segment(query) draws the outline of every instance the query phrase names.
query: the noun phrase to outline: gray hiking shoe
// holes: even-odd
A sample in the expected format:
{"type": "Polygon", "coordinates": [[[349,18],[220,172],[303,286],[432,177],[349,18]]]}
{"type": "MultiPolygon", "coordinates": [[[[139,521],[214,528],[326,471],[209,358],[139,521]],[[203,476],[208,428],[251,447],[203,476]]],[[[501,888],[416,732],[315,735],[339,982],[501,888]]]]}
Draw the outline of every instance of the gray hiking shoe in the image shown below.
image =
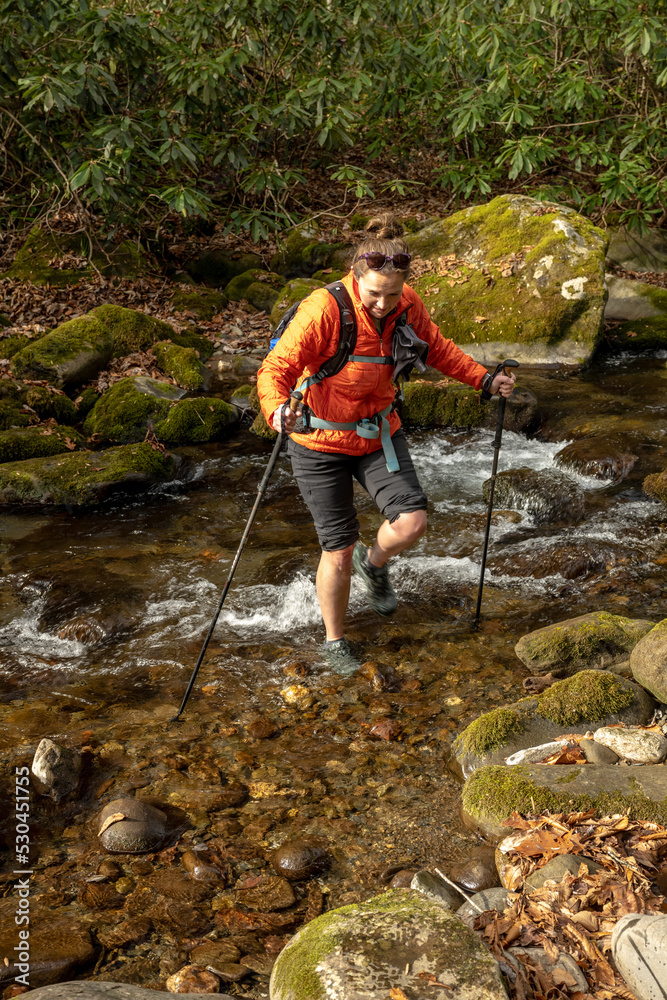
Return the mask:
{"type": "Polygon", "coordinates": [[[363,579],[371,608],[382,616],[388,616],[394,613],[397,607],[397,598],[391,585],[387,566],[376,568],[369,563],[367,556],[367,548],[359,541],[354,548],[352,560],[354,569],[363,579]]]}
{"type": "Polygon", "coordinates": [[[321,653],[333,671],[343,676],[349,676],[362,666],[353,655],[345,638],[341,638],[330,642],[325,642],[321,648],[321,653]]]}

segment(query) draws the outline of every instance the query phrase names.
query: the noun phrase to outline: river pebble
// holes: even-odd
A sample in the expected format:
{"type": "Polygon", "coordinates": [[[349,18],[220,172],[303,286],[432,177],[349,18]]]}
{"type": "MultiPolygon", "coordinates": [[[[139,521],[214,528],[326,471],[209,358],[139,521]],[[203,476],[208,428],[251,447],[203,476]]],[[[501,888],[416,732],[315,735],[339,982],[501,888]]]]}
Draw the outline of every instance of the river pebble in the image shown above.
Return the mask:
{"type": "Polygon", "coordinates": [[[135,798],[122,798],[113,801],[104,807],[99,816],[98,835],[104,848],[111,853],[142,853],[158,849],[165,839],[167,819],[165,813],[151,805],[135,798]]]}
{"type": "Polygon", "coordinates": [[[444,879],[426,870],[416,872],[411,881],[410,888],[416,890],[429,899],[455,912],[465,900],[464,896],[451,887],[444,879]]]}
{"type": "Polygon", "coordinates": [[[79,782],[81,770],[81,756],[66,748],[61,747],[49,739],[45,738],[39,743],[32,762],[31,771],[34,786],[40,795],[49,795],[56,803],[76,789],[79,782]]]}
{"type": "Polygon", "coordinates": [[[216,967],[228,964],[237,964],[241,956],[241,952],[237,946],[226,938],[218,941],[207,941],[197,946],[190,951],[191,963],[204,967],[211,965],[216,967]]]}
{"type": "Polygon", "coordinates": [[[390,888],[410,888],[411,883],[413,878],[416,873],[414,869],[410,870],[406,869],[398,872],[392,877],[388,884],[390,888]]]}
{"type": "Polygon", "coordinates": [[[211,863],[209,855],[206,851],[191,850],[186,850],[181,857],[181,863],[193,880],[206,883],[217,884],[222,888],[225,884],[223,876],[219,869],[215,865],[211,863]]]}
{"type": "Polygon", "coordinates": [[[239,982],[249,974],[250,970],[246,965],[237,963],[223,963],[219,964],[211,965],[209,970],[225,982],[234,983],[239,982]]]}
{"type": "Polygon", "coordinates": [[[305,685],[297,684],[292,684],[281,690],[281,695],[283,699],[288,706],[295,707],[302,711],[306,710],[312,706],[315,700],[311,692],[305,685]]]}
{"type": "Polygon", "coordinates": [[[273,720],[266,716],[260,716],[248,724],[247,729],[248,735],[254,739],[268,739],[274,736],[279,732],[279,728],[273,720]]]}
{"type": "Polygon", "coordinates": [[[601,765],[612,765],[618,762],[620,758],[615,752],[608,747],[591,739],[584,738],[580,741],[579,746],[586,759],[589,763],[601,765]]]}
{"type": "Polygon", "coordinates": [[[479,892],[499,885],[499,878],[495,862],[495,852],[492,847],[480,846],[470,850],[468,857],[461,862],[449,867],[449,877],[470,892],[479,892]]]}
{"type": "Polygon", "coordinates": [[[318,839],[309,837],[300,837],[286,841],[274,851],[271,861],[276,872],[292,882],[311,878],[325,871],[330,867],[332,859],[328,850],[318,839]]]}
{"type": "Polygon", "coordinates": [[[246,888],[239,888],[236,892],[237,902],[252,911],[269,912],[286,909],[293,905],[296,901],[293,890],[286,878],[278,876],[269,876],[261,879],[257,885],[246,888]]]}
{"type": "Polygon", "coordinates": [[[520,750],[506,758],[506,764],[510,766],[529,763],[538,763],[567,746],[567,740],[559,740],[520,750]]]}
{"type": "Polygon", "coordinates": [[[627,729],[612,727],[602,727],[594,732],[594,741],[608,747],[621,758],[637,764],[654,764],[662,762],[667,755],[667,739],[660,732],[638,729],[627,729]]]}
{"type": "Polygon", "coordinates": [[[402,731],[400,724],[394,720],[385,718],[379,720],[370,728],[369,735],[373,737],[387,741],[393,741],[398,739],[402,731]]]}
{"type": "Polygon", "coordinates": [[[188,965],[169,977],[166,981],[166,990],[174,994],[183,993],[219,994],[220,980],[216,975],[196,965],[188,965]]]}

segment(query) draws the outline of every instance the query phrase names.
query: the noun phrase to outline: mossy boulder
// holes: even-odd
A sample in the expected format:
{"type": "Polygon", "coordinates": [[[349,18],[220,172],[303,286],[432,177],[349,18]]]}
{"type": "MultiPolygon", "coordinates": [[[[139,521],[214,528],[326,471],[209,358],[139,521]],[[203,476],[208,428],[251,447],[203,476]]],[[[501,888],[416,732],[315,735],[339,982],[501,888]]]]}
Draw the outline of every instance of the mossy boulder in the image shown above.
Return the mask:
{"type": "Polygon", "coordinates": [[[401,406],[401,417],[407,425],[418,427],[442,427],[471,428],[482,424],[486,416],[486,411],[481,399],[480,393],[459,383],[409,382],[404,385],[404,400],[401,406]]]}
{"type": "Polygon", "coordinates": [[[178,332],[172,331],[168,338],[173,343],[179,346],[192,349],[196,352],[200,360],[205,361],[211,356],[214,351],[214,344],[208,337],[201,335],[191,328],[186,328],[178,332]]]}
{"type": "Polygon", "coordinates": [[[248,397],[248,401],[251,408],[256,411],[256,416],[250,428],[251,433],[260,438],[269,441],[276,441],[277,433],[267,422],[260,405],[258,392],[254,386],[248,397]]]}
{"type": "Polygon", "coordinates": [[[330,267],[347,269],[349,259],[353,254],[352,248],[344,242],[330,243],[318,239],[319,233],[318,227],[310,222],[292,230],[287,236],[282,247],[272,258],[270,264],[271,270],[280,274],[289,279],[299,277],[309,277],[319,270],[330,267]]]}
{"type": "Polygon", "coordinates": [[[465,778],[481,767],[491,764],[503,764],[507,758],[518,751],[550,742],[566,734],[619,723],[630,725],[645,724],[652,714],[654,706],[652,698],[640,687],[629,680],[606,671],[587,670],[555,683],[538,697],[527,697],[513,705],[488,711],[471,723],[455,740],[453,746],[455,769],[465,778]]]}
{"type": "Polygon", "coordinates": [[[112,357],[114,346],[113,337],[107,326],[89,315],[68,321],[17,353],[12,360],[12,369],[15,375],[40,380],[44,379],[59,388],[76,386],[96,376],[112,357]]]}
{"type": "Polygon", "coordinates": [[[76,398],[75,402],[77,418],[79,422],[83,421],[95,405],[100,397],[96,390],[89,386],[76,398]]]}
{"type": "Polygon", "coordinates": [[[607,241],[606,234],[570,208],[520,195],[501,195],[485,205],[466,209],[423,229],[410,239],[411,252],[431,262],[435,273],[427,273],[412,282],[444,334],[466,349],[475,359],[491,366],[509,355],[524,363],[553,363],[582,364],[591,357],[601,338],[603,311],[607,295],[604,279],[604,260],[607,241]]]}
{"type": "Polygon", "coordinates": [[[323,287],[327,283],[313,278],[298,278],[287,283],[283,288],[271,311],[270,320],[273,327],[277,327],[284,313],[293,305],[310,295],[313,290],[323,287]]]}
{"type": "Polygon", "coordinates": [[[396,994],[424,996],[424,976],[432,975],[436,981],[444,984],[458,1000],[507,1000],[498,965],[480,938],[449,910],[414,890],[392,890],[365,902],[340,907],[318,917],[303,926],[281,951],[271,975],[270,994],[272,1000],[371,1000],[396,994]]]}
{"type": "Polygon", "coordinates": [[[216,397],[200,397],[181,400],[170,408],[166,416],[155,424],[155,433],[159,440],[171,445],[201,443],[225,439],[235,431],[239,424],[239,411],[228,403],[216,397]]]}
{"type": "Polygon", "coordinates": [[[667,618],[654,626],[637,644],[631,652],[630,663],[633,675],[636,681],[649,691],[662,703],[667,703],[667,618]]]}
{"type": "Polygon", "coordinates": [[[652,228],[642,234],[629,230],[624,225],[612,232],[607,254],[607,258],[610,262],[628,270],[637,272],[650,271],[659,272],[667,270],[667,236],[665,230],[661,228],[652,228]]]}
{"type": "Polygon", "coordinates": [[[211,289],[181,286],[174,291],[171,301],[175,311],[192,313],[199,321],[209,321],[226,307],[229,300],[225,293],[211,289]]]}
{"type": "Polygon", "coordinates": [[[327,284],[342,280],[348,272],[346,270],[329,268],[327,269],[321,269],[313,273],[312,278],[323,282],[327,284]]]}
{"type": "Polygon", "coordinates": [[[626,322],[619,325],[605,335],[605,342],[607,347],[612,353],[629,351],[637,353],[645,351],[667,350],[667,316],[656,316],[651,318],[626,322]]]}
{"type": "MultiPolygon", "coordinates": [[[[529,468],[519,468],[500,472],[496,475],[494,502],[496,507],[524,510],[539,524],[548,523],[568,523],[580,520],[584,512],[584,501],[583,490],[576,481],[565,473],[551,470],[539,471],[529,468]]],[[[483,484],[483,495],[486,503],[489,499],[491,483],[490,479],[483,484]]]]}
{"type": "Polygon", "coordinates": [[[99,272],[106,276],[138,277],[147,269],[147,258],[133,241],[125,241],[120,244],[105,244],[100,248],[94,245],[91,259],[90,245],[85,233],[73,234],[42,230],[38,225],[30,233],[11,266],[1,277],[18,279],[40,285],[48,284],[58,287],[75,284],[83,278],[92,278],[99,272]]]}
{"type": "Polygon", "coordinates": [[[649,496],[659,500],[663,503],[667,505],[667,469],[659,473],[652,474],[646,477],[643,482],[642,487],[645,493],[649,496]]]}
{"type": "Polygon", "coordinates": [[[515,647],[516,654],[532,673],[537,674],[555,670],[569,675],[583,669],[606,668],[627,661],[633,648],[653,627],[655,623],[641,619],[632,619],[602,611],[590,613],[547,626],[527,634],[520,638],[515,647]]]}
{"type": "Polygon", "coordinates": [[[168,341],[154,345],[153,350],[157,363],[162,370],[173,378],[180,387],[191,390],[201,390],[208,387],[212,377],[210,371],[201,363],[194,348],[181,347],[168,341]]]}
{"type": "Polygon", "coordinates": [[[59,424],[68,425],[76,422],[77,412],[75,405],[70,398],[63,393],[47,386],[30,386],[25,393],[24,402],[43,420],[54,418],[59,424]]]}
{"type": "Polygon", "coordinates": [[[111,335],[113,343],[113,357],[120,357],[134,352],[147,350],[156,342],[172,338],[175,332],[169,324],[140,311],[108,303],[91,310],[87,315],[93,318],[111,335]]]}
{"type": "Polygon", "coordinates": [[[538,765],[508,767],[496,765],[482,767],[467,779],[462,792],[462,811],[465,824],[493,842],[515,831],[505,823],[514,810],[522,815],[594,810],[596,817],[618,814],[629,814],[635,819],[667,824],[667,769],[662,764],[630,768],[605,765],[538,765]]]}
{"type": "Polygon", "coordinates": [[[11,359],[17,353],[40,338],[29,337],[26,335],[11,335],[0,338],[0,358],[5,359],[11,359]]]}
{"type": "Polygon", "coordinates": [[[90,436],[94,435],[100,440],[117,444],[142,441],[150,424],[154,426],[166,417],[170,409],[184,394],[184,390],[167,382],[161,382],[143,377],[130,377],[115,383],[97,402],[86,418],[84,425],[84,433],[90,436]]]}
{"type": "Polygon", "coordinates": [[[263,262],[259,255],[251,253],[240,255],[237,258],[222,250],[212,250],[205,253],[187,265],[186,270],[196,281],[208,286],[216,288],[222,288],[235,276],[251,269],[263,269],[263,262]]]}
{"type": "Polygon", "coordinates": [[[9,430],[13,428],[26,427],[30,422],[30,414],[21,410],[21,404],[10,399],[0,398],[0,431],[9,430]]]}
{"type": "Polygon", "coordinates": [[[7,430],[0,432],[0,463],[15,462],[33,458],[59,454],[80,447],[85,443],[83,437],[71,427],[59,426],[47,428],[36,426],[17,429],[7,430]]]}
{"type": "Polygon", "coordinates": [[[156,483],[172,479],[175,467],[173,458],[147,443],[137,443],[96,453],[83,451],[4,464],[0,468],[0,504],[29,505],[86,506],[93,505],[118,492],[139,492],[156,483]]]}
{"type": "Polygon", "coordinates": [[[257,269],[253,269],[233,278],[225,288],[225,293],[231,301],[239,301],[245,299],[256,308],[269,313],[279,296],[280,289],[284,286],[285,280],[281,275],[257,269]]]}

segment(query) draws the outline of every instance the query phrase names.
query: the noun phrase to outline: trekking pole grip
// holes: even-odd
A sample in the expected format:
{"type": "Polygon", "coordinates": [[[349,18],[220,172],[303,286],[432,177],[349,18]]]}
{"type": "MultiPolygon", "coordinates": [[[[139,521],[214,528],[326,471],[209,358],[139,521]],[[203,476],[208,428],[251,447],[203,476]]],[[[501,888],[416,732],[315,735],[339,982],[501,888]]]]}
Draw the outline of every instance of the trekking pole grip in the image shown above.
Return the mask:
{"type": "Polygon", "coordinates": [[[289,405],[292,412],[296,412],[300,405],[303,399],[303,394],[298,391],[293,391],[290,395],[289,405]]]}

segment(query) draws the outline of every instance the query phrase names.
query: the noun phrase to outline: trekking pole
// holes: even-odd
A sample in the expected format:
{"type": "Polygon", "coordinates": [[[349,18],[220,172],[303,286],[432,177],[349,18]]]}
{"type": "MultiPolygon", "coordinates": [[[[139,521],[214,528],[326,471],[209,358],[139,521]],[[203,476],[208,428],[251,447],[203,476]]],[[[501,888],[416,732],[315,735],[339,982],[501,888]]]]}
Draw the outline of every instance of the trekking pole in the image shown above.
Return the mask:
{"type": "MultiPolygon", "coordinates": [[[[220,597],[219,603],[188,684],[178,712],[170,721],[177,721],[185,709],[203,659],[212,636],[238,564],[257,512],[273,471],[286,436],[285,425],[285,410],[288,404],[283,405],[281,413],[281,431],[277,436],[269,462],[259,485],[256,499],[251,512],[220,597]]],[[[303,397],[301,392],[295,391],[291,393],[289,407],[294,413],[300,404],[303,397]]]]}
{"type": "MultiPolygon", "coordinates": [[[[501,445],[506,403],[506,397],[501,395],[499,400],[495,436],[493,444],[494,453],[489,494],[489,499],[479,584],[474,622],[474,628],[479,625],[485,569],[487,557],[495,487],[499,455],[501,445]]],[[[507,375],[506,368],[519,368],[519,363],[514,360],[508,359],[498,365],[491,379],[500,374],[507,375]]]]}

